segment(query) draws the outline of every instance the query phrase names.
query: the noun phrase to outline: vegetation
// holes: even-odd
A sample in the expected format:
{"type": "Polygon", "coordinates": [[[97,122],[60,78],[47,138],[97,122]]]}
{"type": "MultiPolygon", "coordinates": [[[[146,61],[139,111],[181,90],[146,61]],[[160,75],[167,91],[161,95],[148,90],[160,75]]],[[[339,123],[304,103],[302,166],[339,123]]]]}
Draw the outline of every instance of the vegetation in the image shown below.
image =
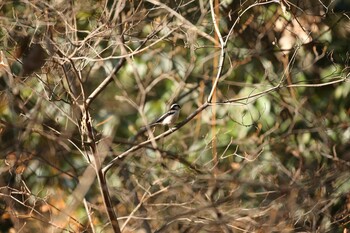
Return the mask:
{"type": "Polygon", "coordinates": [[[334,1],[328,0],[293,1],[281,0],[255,1],[209,0],[183,1],[135,0],[17,1],[3,0],[0,4],[0,150],[1,232],[140,232],[348,232],[350,228],[350,78],[349,66],[350,4],[345,0],[334,1]],[[165,130],[160,126],[142,128],[167,110],[172,103],[177,103],[182,107],[178,124],[165,130]]]}

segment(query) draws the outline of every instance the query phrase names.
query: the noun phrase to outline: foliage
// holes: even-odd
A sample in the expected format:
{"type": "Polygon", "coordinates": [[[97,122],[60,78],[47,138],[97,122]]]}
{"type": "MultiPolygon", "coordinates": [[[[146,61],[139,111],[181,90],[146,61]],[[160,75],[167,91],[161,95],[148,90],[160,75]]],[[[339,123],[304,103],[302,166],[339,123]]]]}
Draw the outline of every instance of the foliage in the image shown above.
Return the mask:
{"type": "Polygon", "coordinates": [[[350,150],[349,47],[350,25],[349,4],[345,1],[250,1],[158,1],[154,0],[128,1],[15,1],[4,0],[0,4],[1,18],[0,102],[1,194],[1,233],[10,230],[29,232],[39,229],[50,232],[68,231],[73,232],[344,232],[350,229],[350,150]],[[160,127],[140,130],[176,102],[182,106],[179,124],[165,131],[160,127]]]}

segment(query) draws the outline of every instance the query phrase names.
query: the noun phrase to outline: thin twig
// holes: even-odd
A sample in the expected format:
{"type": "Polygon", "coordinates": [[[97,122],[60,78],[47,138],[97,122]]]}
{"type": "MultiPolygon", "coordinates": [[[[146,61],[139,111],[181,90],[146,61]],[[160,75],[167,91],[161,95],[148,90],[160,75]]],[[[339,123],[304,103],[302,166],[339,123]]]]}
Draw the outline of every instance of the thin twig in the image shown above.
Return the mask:
{"type": "Polygon", "coordinates": [[[224,63],[226,53],[225,50],[228,41],[233,32],[233,30],[236,25],[239,21],[243,14],[244,14],[250,9],[256,6],[274,3],[276,3],[276,1],[271,1],[256,3],[249,6],[239,15],[234,23],[231,28],[228,34],[227,35],[225,40],[223,40],[220,30],[217,24],[217,21],[215,15],[213,3],[213,0],[210,0],[210,2],[211,14],[214,26],[215,31],[219,38],[221,51],[220,49],[220,57],[218,65],[218,72],[217,72],[215,80],[210,93],[207,99],[207,102],[211,103],[215,89],[216,89],[221,75],[224,63]]]}
{"type": "Polygon", "coordinates": [[[188,30],[192,30],[205,38],[209,40],[215,44],[216,43],[214,38],[205,32],[199,29],[189,21],[181,15],[175,11],[165,4],[155,0],[145,0],[147,1],[162,8],[166,10],[171,14],[180,20],[181,24],[182,23],[184,24],[182,26],[186,27],[188,30]]]}
{"type": "Polygon", "coordinates": [[[95,232],[93,221],[91,215],[92,215],[91,213],[91,209],[88,204],[86,200],[86,198],[84,198],[83,201],[85,210],[86,210],[87,215],[89,222],[89,223],[91,230],[92,233],[96,233],[95,232]]]}

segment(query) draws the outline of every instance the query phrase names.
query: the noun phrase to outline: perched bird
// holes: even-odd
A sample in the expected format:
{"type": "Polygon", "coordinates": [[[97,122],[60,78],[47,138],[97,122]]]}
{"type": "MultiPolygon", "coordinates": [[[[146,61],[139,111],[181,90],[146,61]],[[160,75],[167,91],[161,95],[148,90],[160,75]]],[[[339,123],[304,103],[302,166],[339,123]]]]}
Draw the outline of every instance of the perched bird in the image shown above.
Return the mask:
{"type": "Polygon", "coordinates": [[[165,126],[170,128],[171,125],[175,124],[179,116],[180,111],[181,107],[177,104],[172,104],[169,110],[150,124],[146,126],[144,126],[137,132],[135,136],[133,136],[131,141],[133,141],[133,142],[141,135],[146,132],[149,128],[154,126],[159,125],[165,126]]]}
{"type": "Polygon", "coordinates": [[[181,108],[178,104],[174,103],[176,104],[172,104],[169,110],[153,122],[148,126],[151,127],[157,125],[169,126],[174,124],[177,120],[178,119],[181,108]]]}

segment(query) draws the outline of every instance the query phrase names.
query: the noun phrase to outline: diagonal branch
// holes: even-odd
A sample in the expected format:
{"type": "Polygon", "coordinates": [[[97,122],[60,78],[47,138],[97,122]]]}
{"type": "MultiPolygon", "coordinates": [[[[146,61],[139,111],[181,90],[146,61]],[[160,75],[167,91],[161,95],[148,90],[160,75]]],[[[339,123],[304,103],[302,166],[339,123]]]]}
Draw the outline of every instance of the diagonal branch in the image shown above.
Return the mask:
{"type": "Polygon", "coordinates": [[[190,121],[201,112],[209,106],[211,106],[207,103],[205,103],[199,107],[183,121],[174,127],[175,128],[170,129],[163,133],[155,137],[140,143],[132,147],[126,151],[122,153],[113,159],[102,169],[104,176],[105,176],[109,169],[115,165],[118,161],[131,153],[138,150],[144,146],[145,145],[151,143],[152,140],[157,141],[163,138],[168,136],[183,127],[186,123],[190,121]]]}
{"type": "Polygon", "coordinates": [[[120,69],[124,64],[126,60],[124,56],[123,58],[120,59],[118,63],[113,69],[111,72],[89,96],[86,100],[86,106],[89,107],[89,106],[94,99],[105,89],[110,82],[112,82],[114,76],[120,69]]]}

